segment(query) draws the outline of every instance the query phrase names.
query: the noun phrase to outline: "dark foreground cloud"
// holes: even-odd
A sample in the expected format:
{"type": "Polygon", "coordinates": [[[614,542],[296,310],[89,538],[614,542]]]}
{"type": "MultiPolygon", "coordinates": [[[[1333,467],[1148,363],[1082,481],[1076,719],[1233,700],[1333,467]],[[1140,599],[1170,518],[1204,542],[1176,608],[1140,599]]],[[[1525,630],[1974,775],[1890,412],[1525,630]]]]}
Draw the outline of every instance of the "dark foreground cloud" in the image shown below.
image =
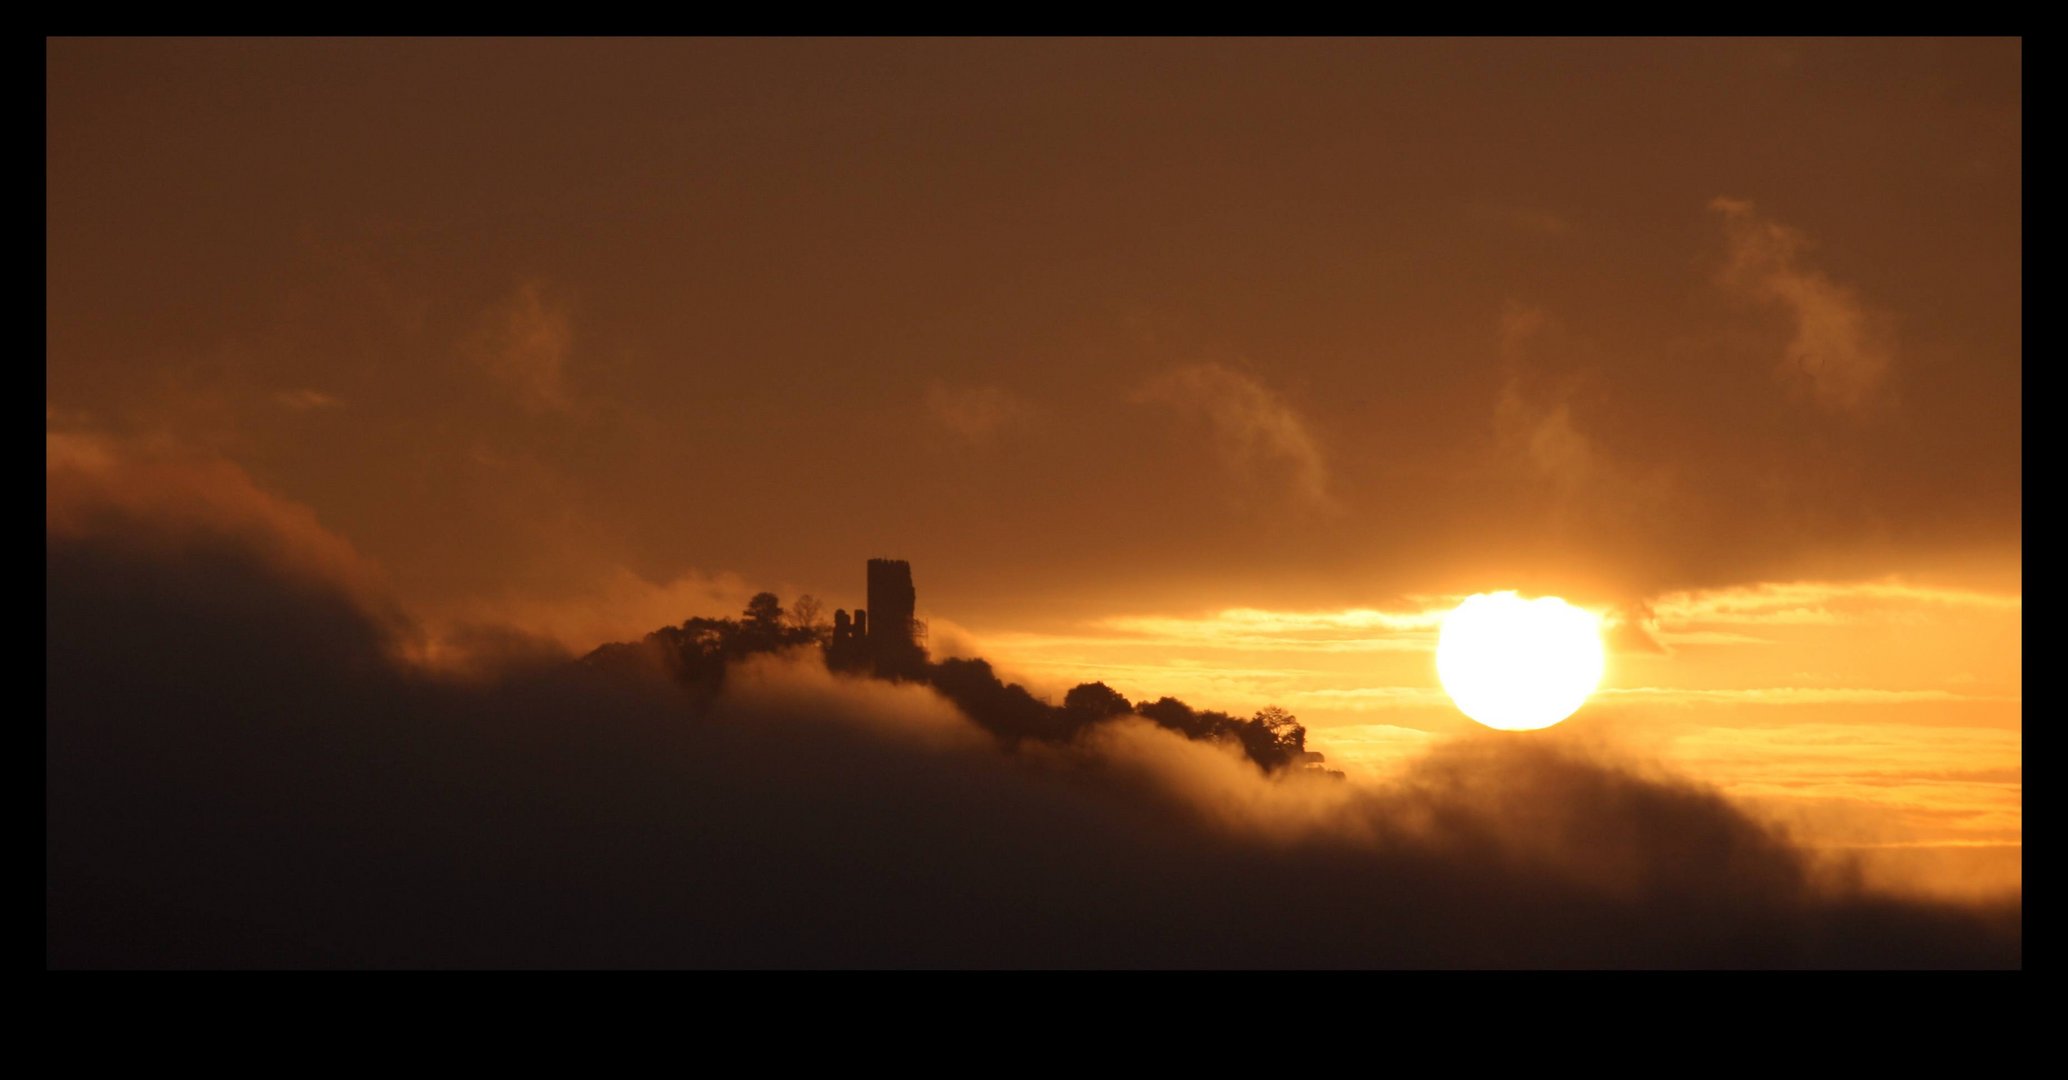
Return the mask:
{"type": "Polygon", "coordinates": [[[1263,773],[1234,749],[1184,739],[1136,718],[1103,723],[1072,744],[1007,750],[930,689],[831,675],[811,657],[765,658],[738,669],[708,711],[694,714],[672,686],[545,660],[519,640],[497,674],[441,675],[407,660],[392,621],[353,592],[233,530],[169,544],[141,517],[119,527],[52,529],[47,556],[47,962],[53,966],[2019,966],[2022,910],[1936,907],[1865,893],[1706,789],[1620,766],[1546,739],[1491,738],[1450,743],[1387,788],[1263,773]]]}

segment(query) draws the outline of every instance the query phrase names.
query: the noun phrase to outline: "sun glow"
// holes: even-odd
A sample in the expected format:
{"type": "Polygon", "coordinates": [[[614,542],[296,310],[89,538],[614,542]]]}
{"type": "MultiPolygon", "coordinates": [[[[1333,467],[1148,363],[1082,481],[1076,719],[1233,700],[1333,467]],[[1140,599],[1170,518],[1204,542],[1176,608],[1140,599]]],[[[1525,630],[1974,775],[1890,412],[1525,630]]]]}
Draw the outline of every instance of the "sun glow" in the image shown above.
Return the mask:
{"type": "Polygon", "coordinates": [[[1436,649],[1437,672],[1444,689],[1463,713],[1486,726],[1502,730],[1533,730],[1548,727],[1574,714],[1597,687],[1605,670],[1600,618],[1553,596],[1526,601],[1511,591],[1471,595],[1443,619],[1436,649]]]}

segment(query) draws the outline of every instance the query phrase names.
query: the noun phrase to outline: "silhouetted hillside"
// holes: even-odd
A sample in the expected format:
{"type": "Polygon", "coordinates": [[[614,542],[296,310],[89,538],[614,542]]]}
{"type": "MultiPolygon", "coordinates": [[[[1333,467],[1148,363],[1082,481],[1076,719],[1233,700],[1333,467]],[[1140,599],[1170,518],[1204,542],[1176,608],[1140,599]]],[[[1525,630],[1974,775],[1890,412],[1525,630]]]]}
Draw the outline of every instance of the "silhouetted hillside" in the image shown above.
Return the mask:
{"type": "Polygon", "coordinates": [[[1311,768],[1321,757],[1305,750],[1305,729],[1290,712],[1273,705],[1246,719],[1216,710],[1197,710],[1172,696],[1132,703],[1102,682],[1083,683],[1067,692],[1061,705],[1051,704],[1018,684],[1002,681],[982,658],[932,660],[916,639],[910,567],[902,561],[875,559],[869,563],[872,624],[866,612],[838,612],[830,635],[814,622],[818,602],[805,595],[787,613],[774,593],[757,593],[739,619],[697,617],[654,631],[638,642],[605,644],[585,656],[582,662],[605,671],[663,675],[680,685],[695,702],[709,702],[723,686],[728,666],[751,656],[817,647],[818,658],[830,669],[857,677],[918,682],[932,687],[1010,748],[1026,741],[1068,743],[1096,723],[1133,713],[1195,741],[1233,743],[1266,772],[1299,766],[1311,768]]]}

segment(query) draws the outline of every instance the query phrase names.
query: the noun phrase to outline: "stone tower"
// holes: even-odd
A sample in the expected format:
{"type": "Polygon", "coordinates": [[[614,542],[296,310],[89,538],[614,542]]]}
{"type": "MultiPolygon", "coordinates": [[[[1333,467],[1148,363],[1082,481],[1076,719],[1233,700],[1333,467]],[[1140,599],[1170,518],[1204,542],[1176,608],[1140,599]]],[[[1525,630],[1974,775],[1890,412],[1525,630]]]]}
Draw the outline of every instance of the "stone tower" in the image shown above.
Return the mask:
{"type": "Polygon", "coordinates": [[[869,559],[867,566],[867,623],[864,632],[857,614],[857,633],[866,635],[867,651],[878,675],[915,676],[921,673],[926,660],[925,652],[918,642],[918,625],[915,619],[916,592],[907,560],[869,559]]]}
{"type": "Polygon", "coordinates": [[[854,610],[851,618],[845,610],[836,611],[832,635],[827,647],[827,665],[834,670],[868,670],[880,676],[915,678],[923,674],[928,657],[922,643],[925,626],[915,618],[916,596],[908,561],[871,558],[867,565],[867,608],[854,610]]]}

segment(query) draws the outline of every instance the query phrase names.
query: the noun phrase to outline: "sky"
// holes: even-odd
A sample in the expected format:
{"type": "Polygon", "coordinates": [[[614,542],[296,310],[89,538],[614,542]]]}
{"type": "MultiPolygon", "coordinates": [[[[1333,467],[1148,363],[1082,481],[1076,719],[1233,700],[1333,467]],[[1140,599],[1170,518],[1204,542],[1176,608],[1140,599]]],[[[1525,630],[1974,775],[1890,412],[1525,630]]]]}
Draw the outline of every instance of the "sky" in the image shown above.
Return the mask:
{"type": "Polygon", "coordinates": [[[858,607],[867,557],[909,558],[936,655],[978,655],[1045,696],[1085,680],[1238,712],[1283,704],[1353,782],[1386,783],[1472,730],[1434,681],[1434,627],[1464,595],[1500,589],[1567,597],[1612,623],[1604,688],[1560,733],[1713,785],[1748,813],[1862,857],[1875,881],[1944,898],[2018,891],[2022,858],[2022,67],[2016,39],[52,40],[46,45],[47,526],[54,545],[131,521],[173,537],[227,529],[413,629],[420,658],[515,634],[576,654],[696,615],[733,614],[760,589],[858,607]]]}

